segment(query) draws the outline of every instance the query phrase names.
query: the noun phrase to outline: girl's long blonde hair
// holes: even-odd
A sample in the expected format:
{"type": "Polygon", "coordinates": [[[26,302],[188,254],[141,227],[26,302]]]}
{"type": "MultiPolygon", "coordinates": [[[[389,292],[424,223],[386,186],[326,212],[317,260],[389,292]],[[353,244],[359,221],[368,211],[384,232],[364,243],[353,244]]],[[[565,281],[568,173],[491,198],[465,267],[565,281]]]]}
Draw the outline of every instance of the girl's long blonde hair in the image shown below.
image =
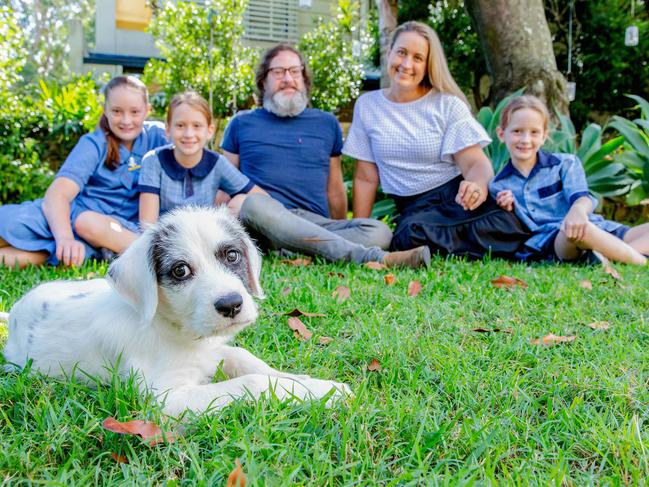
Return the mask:
{"type": "Polygon", "coordinates": [[[392,33],[389,45],[392,50],[399,35],[405,32],[414,32],[420,35],[426,39],[429,47],[427,73],[421,84],[428,88],[434,89],[439,92],[453,95],[459,98],[469,106],[468,100],[451,75],[445,55],[439,38],[435,31],[429,26],[423,23],[415,21],[408,21],[398,26],[392,33]]]}

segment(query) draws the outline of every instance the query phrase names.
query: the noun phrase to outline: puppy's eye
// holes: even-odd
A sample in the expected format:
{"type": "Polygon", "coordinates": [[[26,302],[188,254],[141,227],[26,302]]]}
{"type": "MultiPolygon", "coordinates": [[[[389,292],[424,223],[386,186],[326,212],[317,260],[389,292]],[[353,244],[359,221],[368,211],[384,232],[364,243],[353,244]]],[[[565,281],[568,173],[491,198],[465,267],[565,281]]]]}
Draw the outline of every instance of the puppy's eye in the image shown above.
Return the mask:
{"type": "Polygon", "coordinates": [[[241,259],[241,252],[237,250],[231,249],[227,251],[225,256],[226,260],[229,264],[234,264],[238,263],[241,259]]]}
{"type": "Polygon", "coordinates": [[[191,276],[191,271],[190,267],[186,264],[182,263],[183,264],[178,264],[174,266],[171,270],[171,275],[176,279],[180,280],[184,280],[191,276]]]}

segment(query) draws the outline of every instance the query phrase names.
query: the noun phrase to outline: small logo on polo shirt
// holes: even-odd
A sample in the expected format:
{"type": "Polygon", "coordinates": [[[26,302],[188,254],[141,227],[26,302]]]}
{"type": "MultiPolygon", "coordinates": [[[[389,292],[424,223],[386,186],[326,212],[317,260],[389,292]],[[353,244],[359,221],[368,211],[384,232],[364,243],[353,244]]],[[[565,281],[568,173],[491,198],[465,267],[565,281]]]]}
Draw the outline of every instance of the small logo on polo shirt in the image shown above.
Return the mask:
{"type": "Polygon", "coordinates": [[[130,156],[128,160],[128,171],[134,171],[141,168],[141,165],[137,164],[133,156],[130,156]]]}

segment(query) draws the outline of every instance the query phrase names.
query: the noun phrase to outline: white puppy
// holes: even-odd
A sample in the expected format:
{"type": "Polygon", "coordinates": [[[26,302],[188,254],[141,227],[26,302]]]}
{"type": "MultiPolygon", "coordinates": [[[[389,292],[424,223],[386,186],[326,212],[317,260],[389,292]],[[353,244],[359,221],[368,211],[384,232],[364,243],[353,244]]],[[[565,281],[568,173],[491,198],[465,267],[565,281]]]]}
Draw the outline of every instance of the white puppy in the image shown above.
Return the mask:
{"type": "Polygon", "coordinates": [[[76,367],[87,374],[106,380],[109,367],[116,367],[120,374],[138,373],[163,405],[164,412],[175,415],[187,409],[198,412],[223,407],[235,399],[247,397],[258,398],[271,389],[280,398],[319,398],[333,390],[332,398],[348,392],[348,386],[339,383],[279,372],[245,350],[224,345],[233,335],[256,319],[257,309],[251,295],[263,297],[259,282],[261,263],[258,251],[240,225],[225,209],[185,208],[169,213],[148,230],[110,265],[106,279],[83,281],[55,281],[38,286],[16,303],[9,314],[9,336],[4,352],[7,362],[23,367],[29,359],[33,359],[33,368],[53,376],[68,376],[76,367]],[[210,383],[221,362],[228,381],[210,383]]]}

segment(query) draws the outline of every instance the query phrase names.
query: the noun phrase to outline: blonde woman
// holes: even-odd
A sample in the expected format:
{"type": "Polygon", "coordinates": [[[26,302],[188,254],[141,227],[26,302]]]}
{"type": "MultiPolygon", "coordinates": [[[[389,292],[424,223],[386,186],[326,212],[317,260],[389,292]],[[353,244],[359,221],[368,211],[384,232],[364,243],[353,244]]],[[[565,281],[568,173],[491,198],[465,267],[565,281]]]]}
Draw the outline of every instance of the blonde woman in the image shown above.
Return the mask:
{"type": "Polygon", "coordinates": [[[400,25],[393,33],[387,57],[387,65],[391,83],[389,88],[364,94],[356,101],[353,122],[342,152],[357,160],[353,189],[353,208],[355,217],[369,217],[378,186],[395,200],[399,214],[391,246],[395,250],[404,250],[427,244],[433,252],[480,258],[489,253],[494,256],[511,257],[528,237],[527,230],[513,214],[503,211],[489,195],[488,184],[493,175],[491,163],[481,149],[492,141],[472,115],[465,97],[450,74],[440,41],[435,32],[427,25],[412,21],[400,25]]]}

